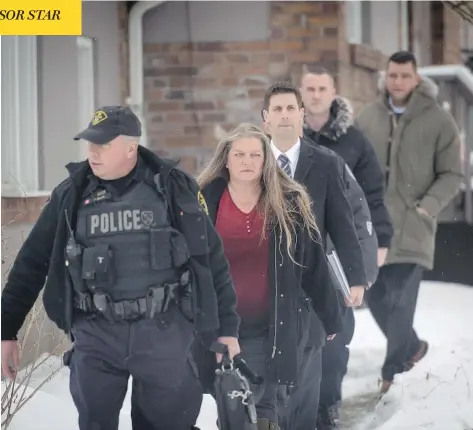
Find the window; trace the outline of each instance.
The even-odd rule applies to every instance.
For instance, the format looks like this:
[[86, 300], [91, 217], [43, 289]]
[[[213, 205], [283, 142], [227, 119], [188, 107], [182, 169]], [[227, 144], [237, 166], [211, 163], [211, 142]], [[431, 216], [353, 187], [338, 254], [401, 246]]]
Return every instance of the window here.
[[349, 0], [345, 2], [346, 6], [346, 24], [347, 28], [346, 30], [348, 43], [353, 44], [371, 44], [371, 6], [370, 2], [357, 0]]
[[472, 54], [472, 52], [465, 52], [468, 51], [473, 51], [473, 24], [470, 22], [464, 19], [462, 19], [462, 23], [460, 28], [461, 40], [460, 45], [461, 43], [461, 49], [466, 53]]
[[[92, 117], [95, 107], [95, 77], [94, 46], [94, 40], [88, 37], [80, 36], [77, 39], [78, 71], [78, 104], [79, 116], [78, 130], [86, 128]], [[87, 157], [85, 144], [79, 144], [80, 149], [79, 158], [81, 161]]]
[[2, 36], [1, 41], [1, 101], [2, 105], [1, 114], [1, 144], [2, 196], [12, 197], [40, 195], [38, 175], [38, 88], [37, 43], [36, 36]]
[[347, 41], [351, 44], [360, 44], [362, 40], [362, 6], [361, 1], [355, 0], [350, 0], [346, 2], [346, 14], [347, 36]]

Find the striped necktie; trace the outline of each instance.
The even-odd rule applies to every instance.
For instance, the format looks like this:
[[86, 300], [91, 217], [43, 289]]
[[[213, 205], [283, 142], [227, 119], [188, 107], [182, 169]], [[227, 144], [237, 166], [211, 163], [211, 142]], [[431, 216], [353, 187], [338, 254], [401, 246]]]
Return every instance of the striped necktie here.
[[285, 154], [281, 154], [278, 158], [278, 161], [280, 166], [285, 172], [289, 177], [292, 177], [292, 173], [289, 159]]

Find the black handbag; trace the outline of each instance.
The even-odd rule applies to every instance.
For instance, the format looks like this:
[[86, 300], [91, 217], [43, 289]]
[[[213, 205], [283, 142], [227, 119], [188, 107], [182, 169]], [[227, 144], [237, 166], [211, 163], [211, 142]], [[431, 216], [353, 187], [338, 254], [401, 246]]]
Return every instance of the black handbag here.
[[249, 378], [252, 383], [261, 384], [262, 378], [258, 377], [251, 372], [246, 363], [241, 357], [234, 357], [234, 361], [230, 359], [227, 346], [219, 343], [214, 342], [211, 347], [211, 351], [222, 354], [223, 355], [222, 362], [215, 372], [215, 377], [214, 386], [218, 417], [218, 426], [219, 430], [257, 430], [257, 417], [253, 393], [251, 392]]

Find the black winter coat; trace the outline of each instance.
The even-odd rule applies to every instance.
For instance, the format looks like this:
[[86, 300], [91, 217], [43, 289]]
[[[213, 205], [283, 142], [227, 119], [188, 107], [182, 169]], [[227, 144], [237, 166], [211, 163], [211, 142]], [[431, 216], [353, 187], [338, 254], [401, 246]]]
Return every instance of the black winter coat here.
[[[295, 260], [302, 263], [304, 267], [294, 264], [285, 252], [287, 246], [284, 242], [279, 246], [279, 229], [272, 226], [270, 236], [270, 271], [269, 276], [273, 302], [270, 323], [270, 343], [268, 351], [269, 363], [269, 374], [273, 381], [279, 384], [294, 385], [302, 357], [301, 342], [303, 347], [305, 342], [300, 339], [307, 338], [309, 326], [309, 317], [313, 309], [328, 335], [340, 332], [342, 327], [341, 309], [332, 280], [329, 273], [328, 264], [322, 243], [312, 241], [307, 233], [302, 230], [298, 233], [293, 256]], [[207, 204], [211, 220], [215, 224], [220, 200], [227, 184], [226, 179], [218, 178], [202, 190]]]
[[331, 151], [318, 145], [314, 145], [302, 140], [299, 157], [294, 176], [295, 180], [306, 187], [313, 204], [313, 209], [324, 244], [327, 244], [327, 235], [329, 235], [334, 244], [346, 274], [350, 286], [363, 285], [368, 285], [362, 250], [356, 232], [352, 209], [347, 196], [345, 178], [345, 166], [342, 159]]
[[[67, 166], [70, 176], [53, 190], [51, 197], [18, 254], [9, 275], [2, 294], [1, 307], [2, 340], [14, 340], [44, 285], [43, 301], [47, 315], [59, 328], [69, 333], [73, 318], [73, 291], [65, 269], [65, 246], [69, 237], [65, 215], [66, 209], [73, 229], [79, 202], [87, 183], [87, 177], [91, 172], [88, 161], [78, 163], [72, 163]], [[160, 173], [162, 188], [166, 195], [170, 206], [171, 224], [185, 236], [191, 257], [189, 265], [194, 277], [193, 290], [195, 329], [199, 332], [216, 331], [222, 336], [237, 336], [240, 319], [236, 312], [236, 295], [229, 272], [228, 262], [223, 252], [222, 241], [197, 200], [198, 186], [193, 178], [140, 145], [139, 154], [145, 165], [155, 173]]]
[[384, 203], [384, 178], [381, 167], [372, 146], [361, 131], [354, 127], [353, 111], [349, 102], [341, 97], [336, 97], [332, 104], [330, 120], [318, 132], [313, 130], [305, 123], [304, 128], [304, 137], [312, 142], [330, 149], [342, 157], [350, 168], [363, 191], [370, 209], [373, 226], [377, 236], [379, 247], [389, 247], [393, 234], [393, 229], [390, 216]]
[[[370, 211], [363, 191], [348, 166], [344, 163], [345, 169], [344, 179], [346, 187], [346, 195], [352, 209], [354, 222], [358, 239], [362, 250], [367, 278], [369, 284], [373, 284], [376, 280], [379, 272], [377, 256], [378, 248], [378, 242], [376, 234], [373, 230]], [[333, 247], [333, 242], [329, 241], [327, 249], [328, 253]]]

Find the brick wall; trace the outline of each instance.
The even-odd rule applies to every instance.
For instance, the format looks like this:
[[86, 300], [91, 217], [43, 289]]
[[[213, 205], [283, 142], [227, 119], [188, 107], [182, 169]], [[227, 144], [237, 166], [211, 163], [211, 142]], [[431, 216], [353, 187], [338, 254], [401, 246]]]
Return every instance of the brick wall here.
[[120, 52], [120, 72], [121, 94], [121, 99], [123, 104], [126, 104], [130, 89], [129, 88], [129, 55], [128, 16], [129, 18], [127, 3], [128, 2], [122, 1], [117, 2], [119, 23], [119, 32], [120, 42], [119, 46]]
[[270, 6], [269, 35], [268, 40], [258, 40], [250, 42], [231, 42], [148, 44], [144, 46], [145, 108], [150, 146], [163, 155], [182, 158], [182, 166], [192, 174], [200, 170], [214, 149], [221, 129], [228, 130], [243, 120], [260, 124], [260, 112], [265, 89], [272, 83], [281, 79], [297, 76], [303, 64], [319, 63], [337, 74], [338, 67], [340, 3], [334, 2], [272, 2]]
[[338, 82], [337, 89], [338, 93], [349, 99], [352, 103], [355, 114], [367, 103], [373, 101], [377, 96], [378, 73], [385, 68], [387, 57], [377, 50], [368, 45], [350, 44], [347, 42], [346, 27], [346, 6], [344, 1], [339, 9], [340, 34], [339, 41], [339, 59]]
[[460, 15], [450, 8], [444, 5], [444, 12], [443, 16], [444, 20], [443, 49], [443, 64], [458, 64], [462, 62], [461, 45], [460, 36], [461, 20]]
[[2, 221], [1, 219], [2, 229], [12, 223], [30, 223], [35, 222], [48, 198], [49, 197], [2, 197], [1, 201]]

